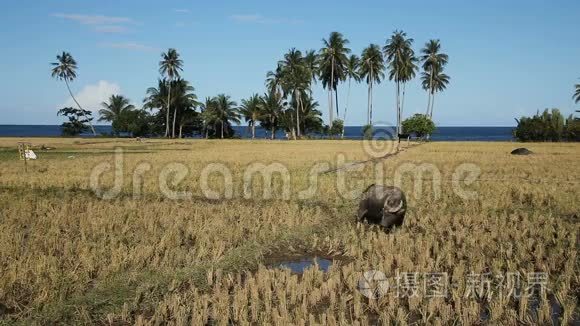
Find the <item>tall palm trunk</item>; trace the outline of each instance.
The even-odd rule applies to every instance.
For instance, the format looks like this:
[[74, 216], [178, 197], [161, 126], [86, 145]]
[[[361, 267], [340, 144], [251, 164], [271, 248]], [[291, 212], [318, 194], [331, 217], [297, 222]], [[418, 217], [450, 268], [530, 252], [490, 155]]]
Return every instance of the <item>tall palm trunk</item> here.
[[426, 115], [430, 116], [430, 108], [432, 93], [433, 76], [434, 72], [433, 68], [431, 67], [430, 77], [428, 95], [429, 93]]
[[225, 138], [224, 137], [224, 123], [222, 119], [221, 124], [221, 139]]
[[351, 86], [351, 77], [349, 77], [348, 84], [347, 98], [344, 112], [343, 119], [343, 126], [341, 136], [341, 138], [344, 138], [344, 134], [346, 121], [346, 116], [349, 103], [350, 94]]
[[170, 114], [170, 108], [171, 90], [171, 81], [169, 81], [168, 91], [167, 102], [166, 122], [166, 126], [165, 137], [169, 137], [169, 132]]
[[331, 62], [331, 77], [329, 90], [330, 92], [330, 106], [329, 110], [330, 114], [329, 118], [330, 120], [329, 125], [331, 129], [332, 127], [334, 118], [333, 115], [333, 100], [332, 93], [334, 89], [334, 57], [332, 57]]
[[435, 97], [434, 92], [432, 92], [431, 95], [431, 107], [429, 115], [429, 116], [432, 121], [433, 111], [434, 101]]
[[255, 139], [255, 120], [254, 120], [251, 125], [252, 135], [252, 139]]
[[297, 137], [300, 137], [301, 135], [300, 126], [300, 122], [299, 115], [301, 108], [301, 95], [299, 91], [296, 92], [296, 96], [297, 100], [296, 115], [296, 123]]
[[173, 123], [172, 128], [172, 138], [175, 138], [175, 128], [176, 124], [177, 110], [177, 105], [174, 109]]
[[336, 86], [335, 84], [335, 91], [334, 89], [335, 95], [335, 103], [337, 118], [340, 118], [339, 111], [339, 107], [338, 94], [337, 90], [338, 82]]
[[181, 123], [179, 126], [179, 136], [178, 136], [180, 140], [182, 137], [182, 132], [183, 126]]
[[[74, 96], [71, 90], [67, 79], [65, 77], [64, 79], [65, 83], [69, 93], [71, 97], [82, 112], [83, 110], [81, 106]], [[90, 120], [83, 114], [83, 115], [88, 121], [88, 123], [92, 131], [94, 137], [95, 135], [96, 137], [96, 132]]]
[[370, 125], [371, 123], [371, 83], [368, 83], [367, 100], [367, 125]]
[[274, 140], [275, 138], [275, 131], [274, 120], [275, 120], [273, 116], [270, 120], [271, 120], [271, 139]]
[[397, 139], [398, 139], [400, 132], [400, 119], [401, 115], [400, 110], [400, 84], [398, 80], [396, 83], [396, 99], [397, 119], [397, 126], [396, 130], [397, 134]]
[[[406, 84], [407, 83], [403, 82], [402, 89], [401, 106], [401, 121], [402, 119], [402, 115], [404, 111], [405, 92], [405, 88]], [[402, 129], [402, 124], [401, 127]]]

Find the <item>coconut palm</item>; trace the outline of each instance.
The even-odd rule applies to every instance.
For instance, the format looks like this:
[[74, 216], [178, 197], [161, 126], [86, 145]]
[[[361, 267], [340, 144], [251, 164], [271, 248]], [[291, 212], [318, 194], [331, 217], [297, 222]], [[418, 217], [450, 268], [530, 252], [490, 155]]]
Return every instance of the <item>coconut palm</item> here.
[[97, 121], [105, 121], [112, 122], [117, 119], [125, 113], [134, 109], [134, 105], [130, 104], [130, 100], [122, 95], [111, 95], [107, 102], [102, 102], [101, 105], [104, 108], [99, 110], [100, 117]]
[[216, 103], [215, 98], [207, 97], [206, 98], [205, 102], [200, 105], [201, 109], [201, 115], [205, 137], [205, 138], [209, 138], [209, 134], [210, 128], [215, 136], [217, 132], [218, 115], [216, 109]]
[[575, 87], [575, 91], [574, 95], [575, 103], [576, 103], [580, 102], [580, 84], [576, 84]]
[[224, 94], [220, 94], [214, 98], [215, 104], [215, 109], [217, 117], [217, 121], [219, 122], [221, 128], [220, 133], [220, 137], [223, 139], [225, 135], [223, 130], [230, 125], [230, 121], [240, 125], [240, 115], [237, 108], [236, 109], [237, 103], [231, 100], [230, 96]]
[[432, 110], [434, 102], [435, 93], [445, 90], [449, 82], [450, 77], [444, 73], [442, 67], [431, 67], [430, 71], [426, 71], [422, 72], [421, 76], [422, 84], [423, 89], [430, 93], [429, 101], [431, 105], [431, 108], [427, 110], [427, 114], [431, 120], [433, 112]]
[[[51, 63], [52, 69], [52, 77], [64, 81], [66, 85], [68, 91], [71, 97], [78, 107], [82, 113], [85, 111], [81, 106], [74, 96], [70, 88], [69, 81], [72, 82], [76, 77], [77, 63], [70, 53], [63, 51], [62, 54], [56, 56], [57, 62]], [[96, 135], [96, 132], [88, 117], [84, 117], [88, 119], [88, 123], [92, 131], [93, 135]]]
[[[166, 52], [161, 55], [162, 59], [159, 63], [159, 70], [160, 74], [168, 79], [169, 83], [169, 90], [167, 94], [168, 98], [167, 100], [166, 125], [165, 137], [169, 137], [169, 123], [171, 100], [171, 83], [174, 79], [179, 77], [180, 73], [183, 69], [183, 61], [179, 57], [178, 53], [175, 49], [171, 48]], [[175, 137], [175, 127], [177, 111], [174, 112], [173, 122], [172, 137]]]
[[[183, 79], [179, 78], [170, 83], [172, 105], [174, 109], [174, 124], [177, 119], [182, 120], [182, 115], [192, 115], [187, 112], [196, 108], [199, 104], [197, 101], [197, 97], [194, 92], [195, 90], [193, 86], [191, 86], [189, 82]], [[180, 124], [180, 128], [181, 130], [184, 124]], [[181, 135], [178, 137], [181, 138]]]
[[260, 105], [262, 100], [258, 94], [253, 94], [250, 98], [242, 100], [242, 104], [240, 108], [240, 112], [243, 117], [248, 124], [248, 126], [251, 130], [252, 134], [252, 139], [255, 139], [255, 129], [256, 123], [260, 120], [262, 113], [262, 109]]
[[262, 127], [271, 131], [271, 139], [275, 139], [275, 133], [279, 126], [279, 120], [283, 110], [283, 106], [281, 98], [277, 94], [273, 92], [269, 92], [262, 96], [260, 105], [260, 109], [262, 113], [259, 118]]
[[282, 77], [281, 82], [282, 89], [285, 97], [291, 96], [296, 107], [295, 115], [296, 123], [295, 125], [296, 129], [296, 137], [301, 137], [300, 122], [300, 112], [303, 106], [303, 100], [304, 95], [310, 93], [310, 89], [312, 78], [312, 73], [306, 63], [301, 51], [292, 48], [285, 55], [283, 60], [278, 64], [282, 67], [281, 72]]
[[268, 90], [268, 92], [275, 94], [279, 98], [281, 98], [283, 94], [282, 89], [282, 63], [278, 62], [276, 69], [273, 71], [269, 71], [267, 74], [266, 82], [266, 86]]
[[360, 60], [359, 67], [359, 75], [361, 79], [365, 79], [368, 86], [367, 109], [367, 125], [372, 125], [372, 92], [374, 83], [379, 84], [384, 77], [385, 64], [381, 50], [379, 46], [375, 44], [371, 44], [363, 50]]
[[340, 81], [344, 81], [346, 78], [346, 67], [348, 59], [347, 55], [349, 54], [351, 50], [345, 46], [350, 42], [340, 33], [338, 32], [331, 32], [328, 39], [323, 39], [323, 48], [321, 48], [319, 52], [320, 64], [320, 78], [325, 89], [328, 89], [329, 103], [329, 125], [331, 126], [334, 119], [333, 114], [333, 101], [332, 92], [335, 91], [336, 111], [338, 117], [338, 103], [337, 86]]
[[[428, 101], [426, 113], [432, 120], [434, 96], [436, 88], [442, 89], [440, 87], [441, 82], [438, 83], [434, 81], [437, 77], [437, 74], [442, 74], [443, 69], [448, 61], [448, 55], [440, 52], [441, 49], [440, 40], [429, 40], [421, 50], [421, 60], [424, 73], [422, 74], [423, 78], [423, 87], [428, 93]], [[447, 76], [445, 84], [448, 84], [449, 77]], [[427, 76], [427, 83], [425, 83], [425, 76]], [[439, 76], [440, 79], [445, 76]]]
[[384, 50], [389, 69], [389, 80], [394, 80], [396, 84], [396, 99], [397, 121], [397, 134], [401, 134], [402, 110], [403, 99], [401, 96], [401, 85], [411, 80], [415, 76], [415, 72], [417, 67], [415, 63], [416, 61], [412, 48], [413, 38], [407, 38], [406, 32], [401, 31], [395, 31], [387, 41], [383, 49]]
[[351, 84], [351, 80], [355, 79], [355, 82], [359, 82], [361, 78], [360, 77], [359, 70], [360, 60], [356, 55], [352, 54], [348, 59], [346, 67], [346, 74], [348, 78], [348, 86], [347, 99], [344, 111], [343, 120], [344, 123], [341, 137], [345, 136], [344, 135], [344, 125], [346, 122], [346, 116], [349, 103], [350, 95]]

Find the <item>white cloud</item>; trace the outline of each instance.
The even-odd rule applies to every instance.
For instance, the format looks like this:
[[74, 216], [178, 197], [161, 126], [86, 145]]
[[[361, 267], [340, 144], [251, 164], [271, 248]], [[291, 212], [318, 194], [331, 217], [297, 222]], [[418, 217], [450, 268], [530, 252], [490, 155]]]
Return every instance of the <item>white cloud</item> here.
[[181, 13], [190, 13], [190, 10], [188, 9], [174, 9], [174, 12]]
[[272, 24], [298, 24], [304, 22], [296, 19], [284, 18], [271, 18], [265, 17], [259, 14], [235, 14], [230, 16], [230, 20], [231, 19], [237, 22], [244, 23]]
[[[102, 80], [97, 83], [98, 84], [87, 85], [74, 95], [81, 106], [85, 109], [93, 112], [93, 117], [98, 118], [97, 110], [101, 109], [101, 103], [107, 100], [111, 95], [121, 94], [121, 87], [115, 83]], [[76, 107], [76, 105], [72, 98], [69, 97], [65, 102], [58, 107], [58, 109], [65, 107]]]
[[115, 25], [103, 25], [99, 26], [97, 26], [93, 29], [97, 32], [104, 33], [124, 33], [128, 31], [128, 30], [125, 26]]
[[128, 31], [127, 25], [135, 25], [136, 23], [134, 20], [128, 17], [122, 17], [99, 15], [70, 14], [69, 14], [58, 13], [51, 16], [61, 18], [68, 20], [78, 23], [82, 25], [92, 26], [93, 30], [100, 33], [124, 33]]
[[159, 51], [159, 49], [155, 47], [150, 46], [134, 42], [119, 42], [117, 43], [102, 43], [98, 44], [102, 47], [105, 47], [118, 49], [122, 49], [138, 51]]
[[51, 16], [67, 19], [74, 21], [84, 25], [100, 25], [123, 24], [131, 24], [135, 22], [132, 19], [127, 17], [120, 17], [100, 15], [69, 14], [58, 13]]

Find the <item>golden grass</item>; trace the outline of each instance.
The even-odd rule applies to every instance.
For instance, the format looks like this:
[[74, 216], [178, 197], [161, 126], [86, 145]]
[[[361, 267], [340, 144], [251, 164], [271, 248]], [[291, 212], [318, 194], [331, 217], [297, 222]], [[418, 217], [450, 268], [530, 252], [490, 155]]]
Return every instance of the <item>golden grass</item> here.
[[[415, 197], [412, 177], [403, 178], [402, 189], [408, 194], [409, 208], [403, 227], [390, 233], [353, 222], [358, 200], [340, 197], [336, 172], [319, 176], [316, 197], [301, 200], [297, 193], [309, 187], [309, 172], [315, 162], [328, 162], [331, 167], [337, 167], [336, 155], [343, 154], [349, 162], [371, 160], [358, 141], [334, 141], [158, 140], [33, 138], [28, 140], [38, 147], [43, 144], [56, 149], [46, 151], [36, 150], [40, 160], [29, 162], [27, 174], [16, 154], [16, 138], [1, 138], [0, 143], [0, 323], [20, 323], [175, 324], [329, 324], [480, 324], [484, 310], [487, 322], [493, 324], [551, 324], [555, 299], [563, 312], [556, 317], [564, 325], [577, 318], [579, 289], [578, 220], [580, 213], [580, 146], [576, 144], [526, 144], [536, 155], [519, 157], [508, 154], [518, 143], [431, 143], [410, 147], [395, 157], [366, 163], [361, 170], [343, 170], [349, 188], [375, 182], [374, 164], [379, 163], [386, 183], [391, 185], [399, 168], [405, 164], [432, 164], [442, 173], [439, 197], [428, 172], [421, 177], [423, 188], [419, 198]], [[376, 300], [368, 300], [356, 288], [363, 271], [380, 270], [391, 279], [398, 272], [445, 272], [453, 284], [447, 298], [398, 297], [391, 292]], [[497, 291], [480, 298], [465, 298], [468, 273], [512, 273], [547, 272], [549, 291], [535, 304], [532, 299], [503, 296]], [[291, 178], [291, 199], [282, 200], [279, 178], [275, 178], [276, 192], [271, 200], [243, 199], [243, 171], [254, 162], [279, 162], [288, 168]], [[115, 200], [98, 199], [89, 187], [91, 168], [103, 162], [113, 162], [115, 147], [124, 148], [122, 192]], [[230, 200], [206, 200], [200, 187], [200, 173], [207, 164], [219, 162], [232, 171], [234, 194]], [[301, 275], [265, 266], [276, 257], [312, 254], [343, 258], [326, 273], [311, 268]], [[189, 199], [169, 200], [160, 192], [158, 176], [167, 164], [180, 162], [190, 170], [185, 179], [172, 188], [192, 193]], [[464, 187], [479, 194], [475, 199], [463, 200], [452, 190], [452, 173], [461, 163], [475, 163], [482, 172], [477, 181]], [[144, 178], [141, 198], [133, 199], [133, 171], [144, 161], [151, 165]], [[215, 190], [224, 191], [224, 181], [215, 174], [210, 180]], [[112, 173], [107, 173], [101, 182], [107, 187], [113, 184]], [[253, 190], [262, 190], [263, 184], [256, 178]]]

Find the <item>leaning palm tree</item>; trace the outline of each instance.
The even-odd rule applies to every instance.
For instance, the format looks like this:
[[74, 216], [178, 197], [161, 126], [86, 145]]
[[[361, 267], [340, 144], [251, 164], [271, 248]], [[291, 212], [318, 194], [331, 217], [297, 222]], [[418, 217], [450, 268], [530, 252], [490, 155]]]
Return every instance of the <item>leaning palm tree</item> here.
[[221, 138], [224, 139], [224, 130], [229, 124], [231, 122], [238, 124], [240, 123], [240, 115], [236, 107], [237, 103], [231, 100], [230, 96], [224, 94], [220, 94], [214, 99], [215, 103], [215, 108], [217, 115], [218, 120], [221, 125]]
[[248, 126], [251, 130], [252, 134], [252, 139], [255, 139], [255, 128], [256, 124], [259, 120], [262, 114], [262, 110], [260, 105], [262, 100], [258, 94], [253, 94], [250, 98], [242, 100], [242, 104], [240, 108], [240, 112], [243, 117], [248, 124]]
[[278, 62], [276, 69], [274, 71], [270, 71], [267, 73], [266, 80], [266, 88], [269, 90], [267, 91], [274, 94], [281, 99], [282, 95], [282, 70], [283, 68], [282, 63]]
[[[83, 113], [84, 111], [79, 103], [74, 96], [71, 90], [69, 85], [69, 81], [72, 82], [76, 77], [77, 63], [70, 53], [62, 51], [62, 54], [56, 56], [57, 62], [50, 63], [53, 67], [51, 76], [60, 80], [64, 80], [68, 91], [71, 97], [76, 104]], [[89, 119], [85, 116], [87, 119], [90, 127], [94, 136], [96, 132], [94, 128]]]
[[375, 44], [371, 44], [363, 50], [360, 61], [359, 70], [359, 75], [361, 79], [365, 79], [368, 86], [367, 109], [367, 125], [372, 125], [372, 92], [374, 83], [379, 84], [384, 77], [385, 64], [381, 50], [379, 46]]
[[389, 39], [383, 49], [389, 66], [389, 79], [395, 81], [396, 85], [396, 100], [397, 122], [397, 135], [401, 134], [402, 112], [402, 108], [401, 85], [403, 85], [414, 77], [416, 68], [415, 61], [414, 52], [412, 49], [413, 38], [407, 38], [406, 32], [400, 31], [395, 31]]
[[580, 102], [580, 84], [576, 84], [575, 87], [575, 91], [574, 95], [575, 103], [576, 103]]
[[[442, 72], [444, 67], [448, 61], [448, 55], [440, 52], [441, 49], [440, 40], [429, 40], [421, 50], [421, 55], [420, 59], [422, 62], [423, 74], [422, 72], [423, 80], [423, 87], [428, 93], [428, 101], [426, 113], [432, 119], [434, 95], [436, 86], [435, 79], [437, 74]], [[427, 83], [425, 83], [425, 76], [427, 76]]]
[[423, 89], [430, 93], [430, 102], [431, 106], [432, 107], [428, 108], [427, 114], [431, 120], [432, 119], [433, 113], [433, 107], [434, 103], [435, 93], [445, 90], [449, 82], [450, 77], [446, 74], [442, 72], [443, 68], [437, 67], [438, 68], [433, 67], [428, 71], [424, 71], [421, 76], [422, 84]]
[[356, 55], [352, 54], [348, 59], [346, 67], [346, 74], [348, 78], [348, 87], [347, 98], [343, 118], [343, 128], [341, 137], [345, 136], [344, 135], [344, 124], [346, 124], [346, 116], [349, 103], [350, 95], [351, 84], [351, 80], [355, 79], [355, 82], [359, 82], [361, 78], [360, 77], [359, 70], [360, 60]]
[[[169, 85], [169, 90], [167, 94], [168, 98], [167, 101], [166, 126], [165, 137], [169, 137], [169, 120], [171, 100], [171, 83], [174, 79], [179, 77], [180, 73], [179, 72], [183, 70], [182, 66], [183, 62], [179, 57], [178, 53], [175, 49], [171, 48], [166, 52], [161, 55], [162, 59], [159, 63], [159, 70], [160, 74], [168, 79]], [[176, 111], [173, 118], [173, 124], [172, 137], [175, 137]]]
[[337, 86], [340, 81], [344, 81], [346, 78], [346, 67], [348, 59], [347, 55], [352, 51], [345, 46], [350, 42], [341, 33], [337, 32], [331, 32], [328, 39], [323, 39], [323, 48], [320, 49], [319, 54], [320, 61], [319, 74], [324, 88], [328, 89], [329, 105], [329, 124], [331, 127], [334, 119], [333, 112], [333, 91], [335, 92], [336, 108], [336, 112], [338, 117], [338, 103]]

